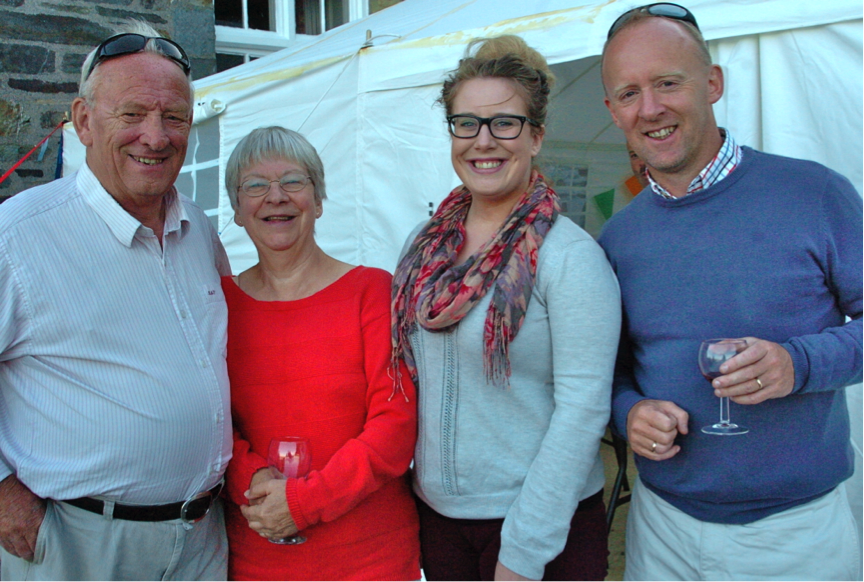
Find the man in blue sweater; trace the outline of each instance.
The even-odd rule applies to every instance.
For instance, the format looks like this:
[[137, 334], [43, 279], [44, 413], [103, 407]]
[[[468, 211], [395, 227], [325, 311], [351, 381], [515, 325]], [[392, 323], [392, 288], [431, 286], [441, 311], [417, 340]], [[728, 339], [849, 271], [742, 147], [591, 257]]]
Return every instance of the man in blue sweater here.
[[[628, 437], [640, 472], [628, 518], [626, 579], [860, 579], [857, 531], [842, 484], [854, 471], [844, 386], [862, 380], [862, 200], [845, 178], [817, 163], [774, 156], [736, 145], [730, 133], [718, 127], [711, 107], [723, 94], [723, 73], [711, 60], [693, 16], [683, 7], [662, 3], [628, 11], [612, 26], [603, 54], [602, 72], [607, 106], [632, 148], [646, 163], [651, 184], [607, 224], [600, 240], [619, 278], [624, 309], [624, 326], [613, 395], [613, 420], [616, 431]], [[701, 376], [696, 356], [702, 340], [720, 337], [746, 339], [747, 348], [726, 363], [711, 385]], [[718, 421], [720, 395], [732, 398], [732, 420], [750, 428], [747, 434], [731, 436], [704, 434], [700, 428]]]

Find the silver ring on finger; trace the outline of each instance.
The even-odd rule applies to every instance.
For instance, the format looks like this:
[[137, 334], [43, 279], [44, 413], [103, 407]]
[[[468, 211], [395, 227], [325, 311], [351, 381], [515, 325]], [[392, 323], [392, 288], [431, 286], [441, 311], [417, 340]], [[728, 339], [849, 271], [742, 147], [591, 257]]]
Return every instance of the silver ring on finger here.
[[755, 380], [758, 386], [759, 390], [762, 390], [764, 387], [761, 381], [757, 376], [755, 379]]
[[652, 441], [651, 451], [652, 453], [656, 453], [656, 450], [658, 443]]

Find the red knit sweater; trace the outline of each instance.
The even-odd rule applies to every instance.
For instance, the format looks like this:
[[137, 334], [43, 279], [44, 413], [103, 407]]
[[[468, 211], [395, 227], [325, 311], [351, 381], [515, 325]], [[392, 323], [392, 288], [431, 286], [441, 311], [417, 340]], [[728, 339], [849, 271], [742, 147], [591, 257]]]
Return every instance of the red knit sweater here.
[[[387, 369], [390, 363], [390, 274], [378, 269], [357, 267], [328, 287], [310, 297], [295, 301], [265, 302], [248, 297], [229, 276], [221, 280], [229, 308], [228, 359], [235, 438], [234, 455], [228, 467], [226, 520], [230, 547], [229, 578], [271, 580], [420, 579], [417, 513], [405, 475], [412, 457], [416, 438], [416, 399], [406, 369], [402, 373], [405, 395], [397, 391]], [[249, 528], [237, 505], [247, 503], [244, 494], [255, 471], [265, 466], [269, 439], [279, 436], [301, 436], [310, 439], [312, 470], [305, 479], [288, 479], [285, 489], [292, 517], [309, 540], [300, 546], [273, 545]]]

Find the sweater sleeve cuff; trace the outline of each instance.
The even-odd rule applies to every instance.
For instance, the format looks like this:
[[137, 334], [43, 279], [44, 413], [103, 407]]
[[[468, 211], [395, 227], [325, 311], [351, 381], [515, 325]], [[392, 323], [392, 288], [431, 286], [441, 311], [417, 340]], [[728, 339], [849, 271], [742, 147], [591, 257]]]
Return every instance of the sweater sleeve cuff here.
[[627, 419], [630, 411], [634, 405], [646, 398], [634, 390], [629, 390], [620, 392], [614, 396], [612, 408], [612, 417], [613, 431], [622, 438], [627, 439]]
[[809, 378], [809, 360], [806, 353], [796, 341], [791, 341], [780, 344], [789, 354], [793, 363], [794, 377], [794, 385], [792, 393], [800, 393], [806, 384]]
[[546, 565], [542, 560], [534, 556], [523, 547], [507, 542], [507, 540], [502, 539], [501, 550], [500, 548], [498, 559], [503, 565], [517, 574], [533, 580], [542, 580], [545, 570]]
[[298, 530], [303, 530], [311, 525], [306, 519], [300, 507], [298, 491], [297, 489], [299, 480], [297, 479], [288, 479], [286, 483], [286, 498], [291, 516]]

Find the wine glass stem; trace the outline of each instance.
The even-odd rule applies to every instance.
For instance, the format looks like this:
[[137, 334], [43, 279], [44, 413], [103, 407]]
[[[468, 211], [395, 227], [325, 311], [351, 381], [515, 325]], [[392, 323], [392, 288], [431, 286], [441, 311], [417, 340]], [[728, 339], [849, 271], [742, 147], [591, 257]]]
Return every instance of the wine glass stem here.
[[729, 397], [720, 397], [720, 421], [721, 425], [727, 425], [731, 424], [730, 420], [729, 403]]

